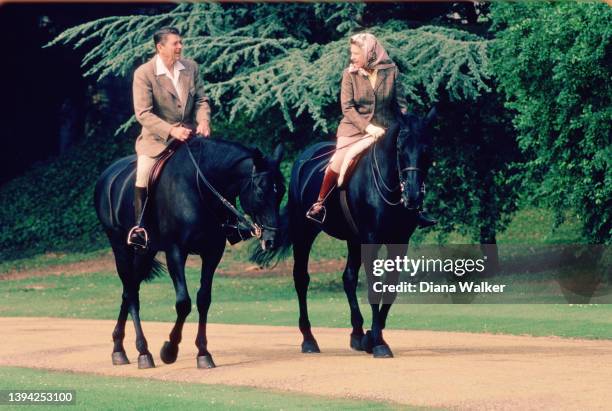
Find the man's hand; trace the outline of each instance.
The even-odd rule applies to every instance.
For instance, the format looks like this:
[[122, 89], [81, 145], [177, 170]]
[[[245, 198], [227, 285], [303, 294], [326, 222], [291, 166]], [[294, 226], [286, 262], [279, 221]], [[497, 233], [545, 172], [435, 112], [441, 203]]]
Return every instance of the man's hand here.
[[385, 132], [383, 128], [376, 126], [372, 124], [369, 124], [366, 128], [366, 133], [372, 136], [376, 140], [377, 140], [383, 136], [384, 136]]
[[209, 123], [207, 122], [203, 122], [198, 125], [196, 130], [196, 134], [200, 134], [206, 138], [210, 137], [211, 133], [211, 128]]
[[181, 141], [186, 141], [190, 137], [192, 133], [191, 129], [180, 126], [176, 127], [173, 127], [170, 131], [170, 135], [174, 138]]

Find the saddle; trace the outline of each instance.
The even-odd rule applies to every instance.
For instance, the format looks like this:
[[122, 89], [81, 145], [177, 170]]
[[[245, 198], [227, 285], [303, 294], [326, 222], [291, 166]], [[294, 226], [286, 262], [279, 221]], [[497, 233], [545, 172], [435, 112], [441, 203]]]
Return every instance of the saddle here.
[[178, 140], [174, 140], [164, 149], [151, 169], [147, 186], [147, 194], [150, 199], [154, 191], [162, 171], [164, 167], [167, 162], [172, 156], [176, 151], [182, 142]]

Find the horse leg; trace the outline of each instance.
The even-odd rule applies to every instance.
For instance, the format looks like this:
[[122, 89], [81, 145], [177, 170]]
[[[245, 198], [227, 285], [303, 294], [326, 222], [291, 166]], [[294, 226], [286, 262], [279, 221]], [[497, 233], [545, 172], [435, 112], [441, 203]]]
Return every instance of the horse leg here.
[[[319, 353], [320, 351], [318, 344], [312, 333], [308, 314], [307, 303], [307, 294], [310, 277], [308, 271], [308, 266], [309, 254], [316, 234], [307, 233], [298, 238], [294, 239], [293, 249], [294, 261], [293, 272], [294, 284], [298, 298], [299, 308], [299, 328], [303, 336], [303, 341], [301, 347], [302, 353]], [[302, 233], [307, 230], [298, 232]]]
[[[362, 339], [362, 348], [368, 353], [373, 353], [375, 358], [386, 358], [394, 356], [389, 348], [382, 338], [382, 325], [381, 321], [380, 308], [382, 300], [382, 295], [374, 292], [374, 283], [381, 280], [373, 275], [373, 270], [374, 260], [378, 258], [378, 251], [379, 247], [369, 246], [363, 250], [363, 260], [367, 278], [368, 286], [368, 298], [372, 312], [372, 323], [371, 328]], [[376, 244], [376, 240], [368, 239], [363, 243], [370, 244]]]
[[122, 300], [118, 317], [117, 322], [112, 334], [113, 344], [112, 361], [113, 365], [124, 365], [129, 363], [123, 344], [125, 334], [125, 330], [128, 314], [128, 308], [127, 293], [125, 287], [122, 293]]
[[361, 342], [364, 335], [363, 326], [363, 317], [360, 311], [359, 304], [357, 299], [356, 292], [358, 281], [358, 275], [361, 262], [361, 254], [360, 243], [353, 241], [347, 241], [348, 250], [348, 254], [346, 266], [343, 275], [343, 280], [344, 290], [346, 294], [350, 308], [351, 322], [353, 329], [350, 336], [350, 347], [355, 350], [360, 351], [364, 351]]
[[138, 368], [143, 369], [156, 367], [152, 356], [148, 349], [148, 344], [143, 332], [139, 315], [139, 290], [142, 279], [146, 273], [151, 270], [154, 254], [147, 254], [145, 255], [135, 255], [134, 260], [134, 275], [127, 280], [127, 295], [128, 309], [133, 321], [136, 337], [136, 347], [139, 353], [138, 362]]
[[160, 357], [164, 363], [169, 364], [174, 363], [177, 359], [179, 348], [179, 344], [182, 339], [182, 332], [184, 323], [191, 310], [191, 301], [186, 284], [185, 273], [185, 266], [187, 255], [179, 246], [175, 245], [166, 252], [167, 266], [175, 289], [176, 299], [175, 307], [177, 315], [177, 319], [173, 328], [169, 335], [169, 341], [165, 342], [160, 352]]
[[212, 284], [214, 273], [222, 257], [225, 246], [225, 237], [220, 237], [219, 244], [210, 247], [205, 253], [201, 254], [202, 264], [200, 287], [197, 296], [197, 305], [199, 316], [198, 332], [196, 337], [195, 344], [198, 349], [197, 360], [197, 367], [208, 369], [216, 366], [210, 353], [207, 349], [207, 337], [206, 333], [207, 317], [211, 302], [211, 296]]
[[114, 241], [111, 235], [109, 235], [115, 259], [116, 267], [118, 273], [123, 284], [122, 299], [119, 312], [118, 319], [112, 334], [113, 344], [112, 361], [113, 365], [124, 365], [129, 363], [124, 347], [123, 343], [125, 335], [125, 327], [128, 315], [128, 305], [126, 281], [130, 276], [131, 270], [131, 263], [133, 256], [130, 250], [122, 244], [122, 239]]
[[129, 301], [128, 298], [128, 280], [133, 276], [132, 267], [133, 254], [131, 250], [124, 245], [123, 235], [117, 236], [107, 232], [115, 258], [116, 268], [123, 285], [122, 300], [116, 325], [112, 333], [113, 343], [112, 361], [113, 365], [119, 365], [130, 364], [126, 354], [123, 343], [125, 335], [125, 327], [127, 322]]
[[[372, 304], [372, 320], [371, 341], [372, 351], [375, 358], [392, 358], [393, 354], [390, 348], [383, 338], [383, 330], [386, 325], [386, 320], [390, 309], [397, 296], [397, 292], [385, 292], [379, 299]], [[387, 260], [395, 260], [396, 257], [402, 257], [406, 255], [407, 248], [407, 244], [399, 244], [395, 245], [387, 245]], [[385, 278], [385, 285], [398, 285], [399, 275], [400, 274], [397, 270], [387, 271]]]
[[[384, 294], [383, 299], [383, 303], [380, 310], [381, 331], [385, 329], [387, 317], [392, 305], [397, 297], [397, 292], [390, 293], [389, 292]], [[387, 244], [388, 259], [394, 259], [397, 257], [403, 258], [407, 254], [408, 244]], [[386, 284], [398, 285], [400, 273], [396, 271], [388, 272], [387, 271]]]

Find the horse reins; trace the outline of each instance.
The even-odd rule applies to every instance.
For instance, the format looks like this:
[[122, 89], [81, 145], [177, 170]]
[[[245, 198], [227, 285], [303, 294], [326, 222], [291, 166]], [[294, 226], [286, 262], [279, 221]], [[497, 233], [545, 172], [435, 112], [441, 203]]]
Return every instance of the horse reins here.
[[[377, 142], [375, 142], [371, 154], [373, 158], [371, 165], [372, 179], [379, 195], [383, 200], [386, 203], [391, 206], [396, 206], [403, 202], [401, 196], [397, 202], [393, 202], [387, 199], [383, 193], [377, 181], [377, 174], [384, 188], [391, 193], [395, 192], [400, 187], [400, 194], [404, 189], [404, 184], [402, 181], [402, 172], [408, 171], [423, 172], [419, 167], [410, 167], [400, 168], [399, 159], [399, 153], [398, 151], [396, 161], [397, 165], [399, 184], [394, 189], [389, 188], [385, 182], [379, 167], [376, 154], [376, 150]], [[424, 185], [420, 188], [423, 193], [425, 192]]]
[[359, 138], [355, 141], [346, 144], [340, 147], [336, 147], [333, 149], [316, 156], [308, 159], [300, 160], [300, 162], [304, 162], [303, 163], [315, 160], [327, 156], [352, 145], [364, 139], [369, 138], [372, 136], [368, 134], [364, 135], [364, 136]]
[[[237, 217], [240, 222], [245, 224], [250, 227], [253, 235], [257, 238], [261, 238], [263, 229], [274, 231], [278, 231], [279, 228], [256, 223], [251, 221], [242, 213], [229, 201], [224, 197], [211, 185], [202, 172], [190, 149], [189, 144], [184, 143], [190, 158], [196, 170], [197, 175], [204, 183], [208, 188], [221, 202], [227, 209]], [[254, 175], [251, 175], [251, 180], [253, 179]], [[265, 172], [257, 174], [264, 174]]]

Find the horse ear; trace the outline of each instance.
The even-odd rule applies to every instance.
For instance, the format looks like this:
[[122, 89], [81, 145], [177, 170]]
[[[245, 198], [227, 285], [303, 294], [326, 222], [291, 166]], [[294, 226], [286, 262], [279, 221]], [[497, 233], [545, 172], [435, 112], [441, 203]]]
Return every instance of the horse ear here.
[[425, 127], [429, 127], [437, 117], [437, 109], [435, 105], [434, 105], [429, 111], [424, 120], [424, 123]]
[[281, 142], [281, 144], [278, 144], [274, 151], [272, 158], [272, 159], [277, 165], [281, 162], [284, 155], [284, 147]]
[[255, 171], [257, 171], [262, 170], [266, 168], [266, 162], [262, 153], [258, 148], [254, 148], [252, 152], [252, 157]]

